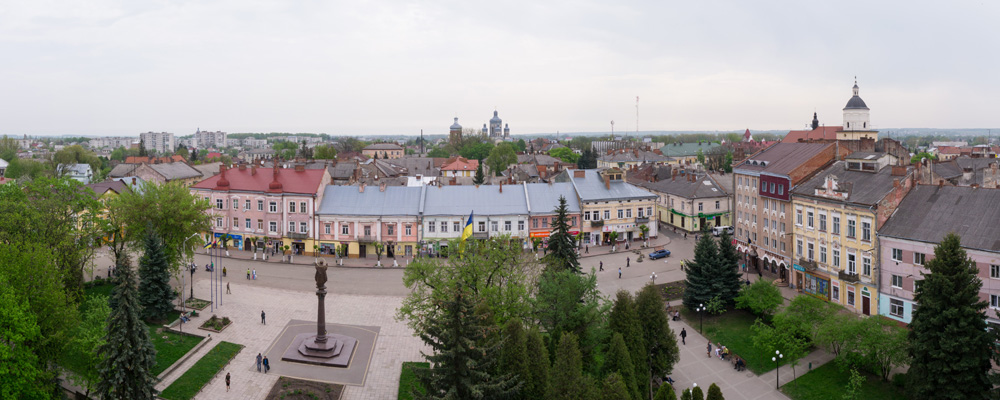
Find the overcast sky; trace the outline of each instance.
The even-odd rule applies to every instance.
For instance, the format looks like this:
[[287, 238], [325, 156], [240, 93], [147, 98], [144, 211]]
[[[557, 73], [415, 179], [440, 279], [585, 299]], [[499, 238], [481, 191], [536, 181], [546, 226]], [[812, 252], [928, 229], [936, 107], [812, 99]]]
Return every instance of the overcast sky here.
[[876, 129], [909, 127], [996, 128], [1000, 99], [1000, 2], [850, 1], [825, 2], [713, 1], [676, 2], [552, 1], [334, 1], [200, 0], [196, 1], [12, 0], [0, 2], [0, 134], [134, 135], [147, 131], [166, 131], [185, 136], [197, 128], [233, 132], [321, 132], [337, 135], [446, 133], [455, 115], [466, 128], [481, 127], [496, 108], [513, 133], [608, 131], [613, 119], [616, 131], [636, 129], [636, 97], [639, 96], [639, 130], [689, 130], [802, 129], [816, 110], [823, 124], [839, 125], [856, 76]]

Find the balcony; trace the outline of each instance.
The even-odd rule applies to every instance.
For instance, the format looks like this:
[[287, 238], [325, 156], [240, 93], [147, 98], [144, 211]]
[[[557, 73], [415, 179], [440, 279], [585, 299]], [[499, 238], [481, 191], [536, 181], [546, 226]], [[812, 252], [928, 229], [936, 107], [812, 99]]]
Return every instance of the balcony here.
[[287, 238], [295, 240], [301, 240], [308, 239], [309, 237], [307, 233], [286, 232], [286, 236]]
[[650, 222], [648, 217], [640, 217], [635, 219], [636, 223], [642, 223], [642, 224]]
[[602, 220], [594, 220], [590, 221], [590, 226], [594, 228], [603, 227], [604, 225], [604, 221]]
[[855, 283], [859, 282], [859, 275], [855, 273], [856, 274], [852, 274], [845, 271], [839, 271], [838, 275], [839, 279], [846, 282], [850, 282]]
[[376, 241], [376, 236], [372, 235], [358, 235], [357, 240], [360, 243], [372, 243]]
[[808, 271], [814, 271], [818, 269], [818, 266], [815, 260], [809, 260], [802, 258], [798, 259], [798, 264]]

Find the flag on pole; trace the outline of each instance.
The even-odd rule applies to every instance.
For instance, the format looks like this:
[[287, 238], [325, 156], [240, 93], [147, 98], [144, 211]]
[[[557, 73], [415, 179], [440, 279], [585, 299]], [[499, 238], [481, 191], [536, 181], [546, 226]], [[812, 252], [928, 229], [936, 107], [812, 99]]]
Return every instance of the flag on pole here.
[[471, 212], [463, 231], [461, 237], [461, 241], [464, 242], [467, 238], [472, 236], [473, 232], [473, 215], [474, 211]]
[[205, 249], [207, 249], [213, 246], [213, 241], [209, 240], [204, 246]]

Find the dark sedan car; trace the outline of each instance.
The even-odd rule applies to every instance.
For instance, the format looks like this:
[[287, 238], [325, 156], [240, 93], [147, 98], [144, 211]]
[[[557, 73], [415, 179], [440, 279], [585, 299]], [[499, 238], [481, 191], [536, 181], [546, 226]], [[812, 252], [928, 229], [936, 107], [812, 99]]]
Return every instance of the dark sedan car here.
[[662, 250], [658, 250], [653, 252], [649, 254], [649, 259], [653, 260], [661, 258], [667, 257], [671, 254], [669, 250], [664, 249]]

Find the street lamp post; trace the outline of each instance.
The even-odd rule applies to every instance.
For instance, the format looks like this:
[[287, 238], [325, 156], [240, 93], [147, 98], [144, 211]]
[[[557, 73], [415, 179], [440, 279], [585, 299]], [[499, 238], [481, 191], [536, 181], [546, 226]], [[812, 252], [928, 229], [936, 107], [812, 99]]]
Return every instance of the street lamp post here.
[[[198, 233], [194, 233], [185, 239], [182, 244], [181, 251], [183, 251], [186, 247], [186, 242], [192, 238], [193, 237], [198, 236]], [[193, 298], [193, 277], [194, 269], [191, 269], [190, 273], [191, 275], [191, 290], [189, 298]], [[182, 298], [182, 308], [185, 303]], [[182, 293], [183, 291], [183, 279], [182, 281]]]
[[697, 312], [699, 312], [700, 318], [700, 332], [704, 333], [703, 332], [703, 313], [706, 309], [703, 304], [699, 304], [699, 305], [696, 309]]
[[776, 390], [780, 388], [779, 383], [779, 376], [780, 368], [779, 364], [781, 359], [783, 358], [783, 354], [780, 353], [780, 351], [776, 350], [775, 353], [776, 356], [772, 357], [772, 362], [773, 360], [776, 364]]

